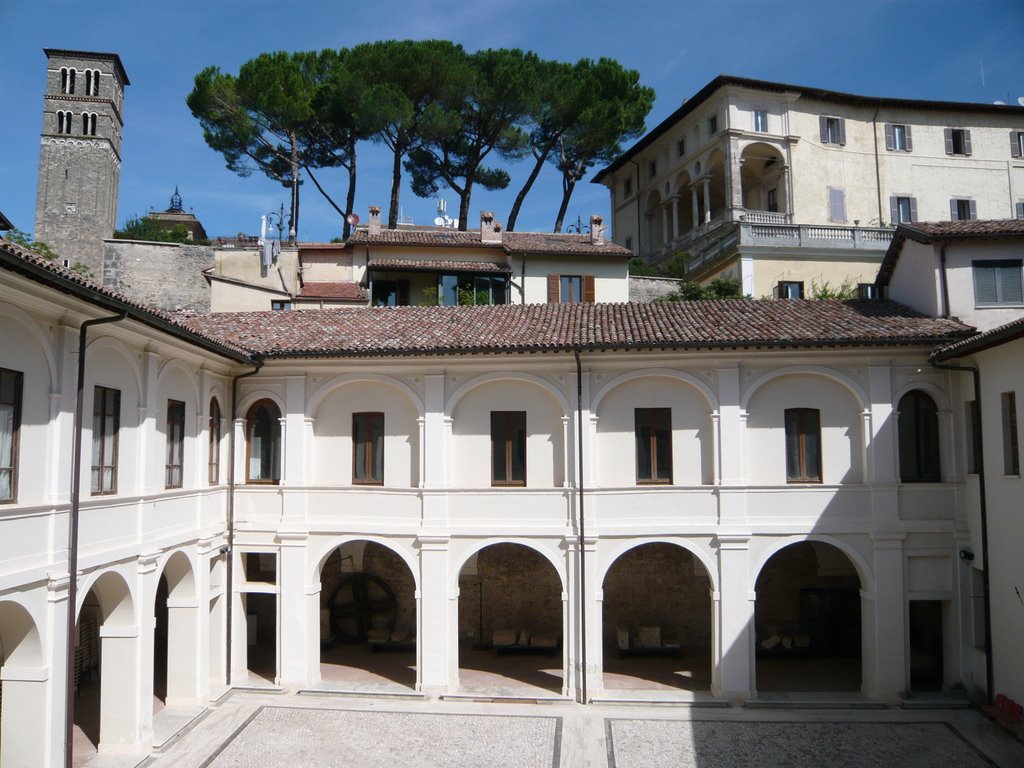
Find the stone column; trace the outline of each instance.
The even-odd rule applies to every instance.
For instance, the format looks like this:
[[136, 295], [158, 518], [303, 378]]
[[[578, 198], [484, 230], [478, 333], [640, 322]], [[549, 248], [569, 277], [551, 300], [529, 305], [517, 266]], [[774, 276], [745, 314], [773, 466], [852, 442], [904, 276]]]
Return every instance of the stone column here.
[[726, 209], [743, 208], [744, 204], [742, 192], [742, 182], [741, 169], [742, 159], [736, 138], [730, 138], [725, 147], [726, 156], [725, 161], [726, 176], [725, 182]]
[[690, 186], [692, 202], [692, 231], [697, 229], [700, 225], [698, 189], [695, 183]]
[[704, 223], [707, 224], [711, 222], [711, 209], [710, 186], [710, 177], [705, 177], [703, 180], [703, 197], [705, 210], [704, 211]]
[[[149, 745], [143, 742], [141, 735], [143, 726], [141, 714], [142, 703], [139, 699], [140, 634], [138, 626], [109, 626], [105, 624], [99, 628], [102, 672], [101, 681], [100, 741], [98, 750], [100, 754], [135, 754], [145, 750]], [[151, 713], [152, 702], [148, 700], [144, 703]]]
[[3, 691], [3, 712], [0, 742], [3, 746], [2, 757], [4, 766], [49, 766], [53, 768], [64, 765], [60, 751], [49, 752], [51, 745], [49, 735], [52, 730], [59, 729], [63, 738], [63, 719], [50, 723], [47, 718], [47, 687], [62, 681], [50, 681], [49, 669], [43, 666], [27, 667], [6, 663], [0, 671]]
[[748, 699], [754, 689], [754, 614], [756, 594], [751, 587], [749, 577], [749, 535], [721, 535], [717, 536], [718, 546], [720, 582], [720, 628], [718, 645], [714, 650], [714, 663], [718, 668], [718, 677], [720, 689], [712, 692], [736, 702]]
[[[146, 350], [142, 355], [142, 389], [139, 393], [137, 443], [134, 459], [137, 471], [134, 489], [121, 484], [126, 479], [127, 472], [118, 472], [118, 493], [146, 493], [164, 489], [164, 481], [165, 461], [163, 451], [164, 441], [158, 437], [157, 421], [159, 410], [166, 407], [166, 403], [162, 404], [157, 403], [158, 393], [157, 377], [160, 364], [160, 355]], [[119, 444], [119, 448], [122, 452], [126, 446]], [[83, 444], [83, 457], [87, 454]], [[86, 398], [87, 404], [91, 398]], [[122, 469], [126, 469], [123, 462]]]
[[874, 560], [874, 594], [862, 588], [865, 609], [862, 613], [863, 690], [867, 695], [892, 702], [898, 701], [900, 692], [907, 687], [905, 620], [906, 611], [903, 542], [905, 535], [901, 533], [881, 533], [872, 535]]
[[[277, 593], [278, 610], [279, 664], [279, 680], [282, 685], [307, 683], [318, 677], [319, 661], [318, 652], [310, 659], [310, 648], [316, 645], [307, 641], [310, 634], [319, 639], [319, 617], [317, 597], [309, 595], [306, 558], [308, 535], [305, 531], [294, 530], [290, 531], [279, 531], [276, 538], [280, 546]], [[316, 610], [310, 611], [311, 603]]]
[[205, 697], [201, 693], [200, 674], [200, 658], [207, 656], [207, 649], [199, 646], [199, 617], [200, 603], [196, 596], [185, 598], [167, 598], [168, 626], [166, 706], [171, 707], [189, 707], [203, 704]]
[[677, 194], [668, 199], [671, 207], [672, 215], [672, 239], [676, 240], [680, 237], [679, 218], [679, 210], [678, 208], [679, 198]]
[[457, 677], [458, 659], [458, 591], [456, 587], [454, 601], [449, 590], [448, 555], [449, 537], [445, 535], [420, 536], [417, 540], [420, 556], [419, 588], [416, 593], [417, 611], [417, 689], [432, 694], [442, 693], [454, 684], [450, 672], [453, 666]]
[[661, 206], [662, 220], [662, 244], [665, 245], [670, 241], [669, 216], [667, 209], [668, 205], [664, 202]]

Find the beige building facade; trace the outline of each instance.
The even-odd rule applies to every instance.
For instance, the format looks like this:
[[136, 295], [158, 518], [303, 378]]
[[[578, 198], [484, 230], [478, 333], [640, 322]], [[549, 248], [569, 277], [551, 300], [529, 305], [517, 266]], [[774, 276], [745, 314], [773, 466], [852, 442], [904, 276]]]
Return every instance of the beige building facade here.
[[890, 241], [893, 226], [899, 222], [1007, 218], [1024, 215], [1024, 107], [868, 97], [723, 75], [716, 78], [593, 179], [611, 191], [613, 240], [655, 265], [682, 254], [691, 278], [702, 282], [720, 275], [742, 278], [745, 293], [759, 297], [799, 290], [779, 283], [802, 283], [802, 291], [812, 294], [814, 284], [871, 283]]

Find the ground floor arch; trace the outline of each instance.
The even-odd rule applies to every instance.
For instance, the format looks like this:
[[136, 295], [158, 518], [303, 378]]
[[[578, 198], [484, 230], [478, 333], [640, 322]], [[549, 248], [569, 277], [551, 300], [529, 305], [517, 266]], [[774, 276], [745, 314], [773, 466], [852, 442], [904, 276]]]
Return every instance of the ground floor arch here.
[[418, 605], [415, 576], [402, 556], [385, 545], [370, 540], [353, 540], [336, 547], [324, 560], [320, 569], [319, 635], [320, 639], [320, 677], [325, 683], [393, 683], [413, 689], [417, 682]]
[[[47, 695], [47, 674], [40, 674], [45, 668], [39, 629], [33, 617], [25, 607], [15, 601], [0, 601], [0, 665], [2, 672], [0, 683], [0, 765], [44, 765], [46, 741], [44, 725], [46, 721]], [[26, 738], [26, 734], [34, 734], [34, 738]]]
[[154, 602], [153, 669], [154, 712], [164, 706], [186, 706], [198, 704], [200, 699], [199, 658], [199, 604], [195, 583], [195, 575], [190, 560], [184, 552], [176, 551], [168, 558], [158, 579]]
[[530, 686], [560, 694], [565, 692], [564, 642], [566, 631], [564, 589], [561, 576], [547, 556], [526, 544], [504, 542], [486, 545], [466, 559], [458, 573], [458, 678], [462, 688], [491, 687], [511, 684]]
[[819, 541], [801, 541], [781, 548], [766, 561], [758, 574], [755, 587], [756, 599], [754, 616], [756, 688], [758, 692], [781, 691], [861, 691], [863, 675], [862, 638], [863, 604], [861, 578], [852, 560], [836, 546]]
[[707, 691], [712, 687], [714, 621], [711, 577], [705, 565], [688, 549], [674, 543], [652, 542], [637, 545], [617, 557], [605, 574], [602, 586], [602, 638], [604, 687], [608, 689], [625, 688], [682, 689], [693, 691]]

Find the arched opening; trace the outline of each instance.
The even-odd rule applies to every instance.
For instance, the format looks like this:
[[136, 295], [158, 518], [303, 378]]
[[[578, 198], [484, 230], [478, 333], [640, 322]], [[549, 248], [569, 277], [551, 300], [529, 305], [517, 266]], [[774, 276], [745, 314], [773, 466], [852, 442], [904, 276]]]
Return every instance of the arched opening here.
[[685, 548], [669, 543], [650, 543], [635, 547], [619, 556], [608, 570], [603, 583], [603, 606], [604, 688], [710, 690], [712, 671], [712, 617], [711, 581], [705, 566]]
[[44, 664], [38, 629], [32, 617], [24, 607], [14, 602], [4, 601], [0, 603], [0, 664], [2, 668], [2, 681], [0, 685], [0, 765], [44, 765], [45, 742], [43, 725], [46, 721], [47, 683], [32, 672]]
[[321, 678], [325, 683], [391, 685], [414, 688], [416, 683], [417, 613], [415, 577], [407, 564], [395, 551], [375, 542], [360, 540], [347, 542], [334, 550], [321, 567], [320, 616]]
[[[701, 214], [705, 211], [705, 202], [709, 203], [707, 221], [713, 221], [725, 213], [727, 205], [725, 183], [725, 155], [717, 149], [712, 151], [708, 158], [706, 172], [708, 182], [709, 200], [705, 201], [702, 187], [700, 196]], [[703, 214], [701, 220], [705, 220]]]
[[665, 244], [664, 228], [665, 226], [661, 194], [654, 190], [648, 197], [645, 215], [647, 226], [647, 240], [650, 252], [658, 252]]
[[222, 414], [218, 399], [214, 397], [210, 399], [209, 409], [208, 432], [208, 485], [215, 486], [220, 484], [220, 459], [222, 428]]
[[682, 172], [676, 179], [674, 186], [677, 197], [675, 204], [677, 209], [678, 223], [678, 236], [684, 236], [693, 230], [698, 222], [694, 221], [693, 210], [693, 197], [691, 187], [691, 178], [688, 172]]
[[933, 399], [923, 391], [913, 389], [901, 398], [898, 405], [898, 432], [900, 477], [902, 482], [940, 482], [940, 474], [938, 410]]
[[861, 615], [860, 578], [851, 560], [837, 547], [817, 541], [806, 541], [787, 546], [772, 556], [763, 567], [756, 581], [755, 633], [756, 637], [756, 687], [758, 691], [859, 691], [861, 687]]
[[564, 632], [564, 616], [561, 578], [551, 562], [540, 553], [524, 545], [513, 543], [501, 543], [484, 547], [464, 564], [459, 575], [458, 633], [459, 637], [459, 678], [463, 689], [484, 689], [498, 687], [533, 687], [560, 694], [564, 688], [565, 674], [562, 647]]
[[742, 205], [748, 212], [771, 213], [786, 213], [786, 192], [784, 187], [783, 156], [777, 148], [764, 143], [755, 143], [744, 147], [741, 156], [741, 173]]
[[74, 669], [75, 695], [73, 750], [76, 764], [82, 764], [99, 750], [127, 753], [136, 751], [139, 732], [138, 677], [140, 643], [134, 604], [127, 582], [117, 572], [107, 572], [100, 576], [85, 595], [78, 616], [78, 630]]
[[277, 404], [267, 398], [253, 404], [248, 411], [246, 419], [246, 478], [248, 483], [277, 484], [280, 479], [281, 451], [281, 414]]
[[169, 559], [159, 579], [154, 604], [154, 660], [153, 671], [154, 713], [166, 706], [184, 706], [197, 703], [199, 697], [197, 660], [198, 650], [198, 606], [191, 565], [185, 553], [176, 552]]

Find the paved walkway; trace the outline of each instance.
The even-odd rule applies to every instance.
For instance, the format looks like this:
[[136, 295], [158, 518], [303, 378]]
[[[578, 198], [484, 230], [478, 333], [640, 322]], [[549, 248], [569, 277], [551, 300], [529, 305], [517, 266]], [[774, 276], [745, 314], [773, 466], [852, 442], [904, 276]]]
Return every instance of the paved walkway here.
[[143, 764], [157, 768], [323, 768], [329, 766], [352, 768], [442, 768], [663, 768], [735, 768], [777, 766], [789, 768], [851, 768], [855, 766], [980, 768], [1024, 766], [1024, 746], [972, 710], [907, 710], [702, 708], [679, 706], [478, 703], [436, 700], [388, 700], [330, 695], [234, 691]]

